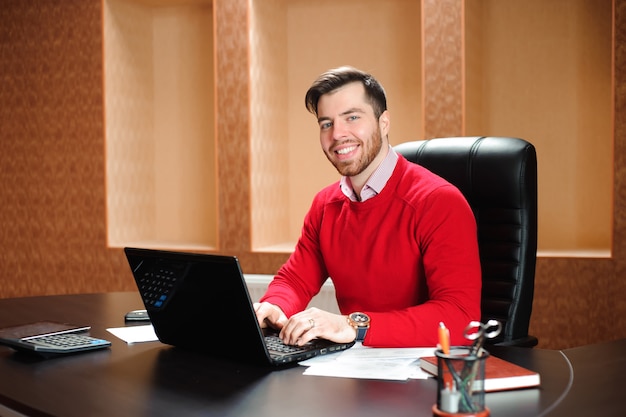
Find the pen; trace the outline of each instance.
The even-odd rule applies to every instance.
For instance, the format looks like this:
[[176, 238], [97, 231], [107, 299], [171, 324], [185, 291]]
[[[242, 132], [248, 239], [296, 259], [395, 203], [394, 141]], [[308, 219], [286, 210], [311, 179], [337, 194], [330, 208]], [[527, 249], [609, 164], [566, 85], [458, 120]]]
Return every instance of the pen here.
[[[439, 374], [442, 379], [443, 388], [441, 392], [442, 405], [445, 404], [444, 407], [445, 411], [450, 412], [456, 412], [458, 408], [459, 395], [456, 389], [458, 381], [454, 381], [459, 378], [454, 372], [454, 370], [450, 363], [448, 358], [439, 358], [439, 365], [444, 369], [439, 369]], [[443, 322], [440, 322], [438, 329], [438, 338], [439, 342], [438, 346], [445, 355], [450, 355], [450, 333]], [[443, 368], [443, 364], [446, 364], [448, 369]]]
[[445, 355], [449, 354], [450, 346], [450, 335], [449, 330], [448, 330], [443, 322], [440, 322], [439, 325], [438, 332], [439, 346], [441, 350], [442, 350]]

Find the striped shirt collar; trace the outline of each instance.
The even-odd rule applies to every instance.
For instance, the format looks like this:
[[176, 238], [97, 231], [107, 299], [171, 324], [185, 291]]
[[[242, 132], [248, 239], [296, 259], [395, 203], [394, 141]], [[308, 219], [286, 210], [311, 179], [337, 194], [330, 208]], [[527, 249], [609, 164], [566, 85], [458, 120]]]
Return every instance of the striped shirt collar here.
[[398, 155], [389, 144], [389, 151], [386, 157], [372, 174], [361, 191], [361, 198], [359, 200], [351, 184], [350, 177], [342, 176], [340, 180], [340, 187], [343, 193], [352, 201], [356, 202], [358, 201], [363, 202], [375, 196], [381, 192], [391, 176], [398, 160]]

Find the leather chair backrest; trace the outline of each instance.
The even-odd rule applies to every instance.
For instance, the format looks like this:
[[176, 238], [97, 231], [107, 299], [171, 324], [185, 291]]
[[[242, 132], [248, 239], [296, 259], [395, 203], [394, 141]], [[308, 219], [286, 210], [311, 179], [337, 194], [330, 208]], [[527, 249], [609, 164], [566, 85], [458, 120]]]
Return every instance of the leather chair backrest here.
[[421, 165], [457, 186], [469, 202], [476, 218], [483, 284], [482, 295], [482, 320], [497, 319], [503, 324], [503, 330], [499, 338], [491, 343], [528, 346], [537, 344], [537, 339], [527, 334], [532, 310], [537, 243], [537, 162], [535, 147], [523, 139], [503, 137], [457, 137], [416, 141], [399, 144], [393, 148], [410, 161]]

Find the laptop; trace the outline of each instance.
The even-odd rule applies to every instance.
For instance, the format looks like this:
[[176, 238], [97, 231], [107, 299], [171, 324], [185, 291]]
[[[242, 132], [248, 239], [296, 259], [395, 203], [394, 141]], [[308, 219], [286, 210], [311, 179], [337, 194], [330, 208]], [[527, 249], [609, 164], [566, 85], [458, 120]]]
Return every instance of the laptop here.
[[267, 365], [280, 365], [291, 364], [317, 356], [341, 351], [350, 348], [354, 343], [337, 343], [317, 338], [303, 347], [288, 346], [282, 343], [274, 330], [260, 328], [238, 259], [233, 256], [176, 252], [128, 247], [124, 250], [146, 310], [157, 336], [162, 343], [236, 361]]

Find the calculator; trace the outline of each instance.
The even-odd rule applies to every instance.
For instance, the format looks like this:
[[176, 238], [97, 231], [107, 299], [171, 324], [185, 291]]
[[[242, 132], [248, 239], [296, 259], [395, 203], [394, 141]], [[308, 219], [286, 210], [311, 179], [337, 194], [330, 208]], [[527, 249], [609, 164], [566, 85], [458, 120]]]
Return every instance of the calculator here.
[[31, 345], [33, 351], [47, 353], [59, 353], [74, 352], [97, 349], [105, 347], [109, 347], [112, 344], [107, 340], [92, 337], [87, 335], [74, 333], [68, 333], [64, 334], [57, 334], [37, 336], [20, 339], [21, 344]]
[[90, 336], [86, 333], [91, 328], [88, 326], [77, 326], [63, 323], [49, 322], [38, 322], [29, 324], [0, 329], [0, 344], [5, 345], [17, 350], [37, 353], [43, 355], [53, 355], [60, 354], [75, 353], [106, 348], [111, 347], [111, 341]]

